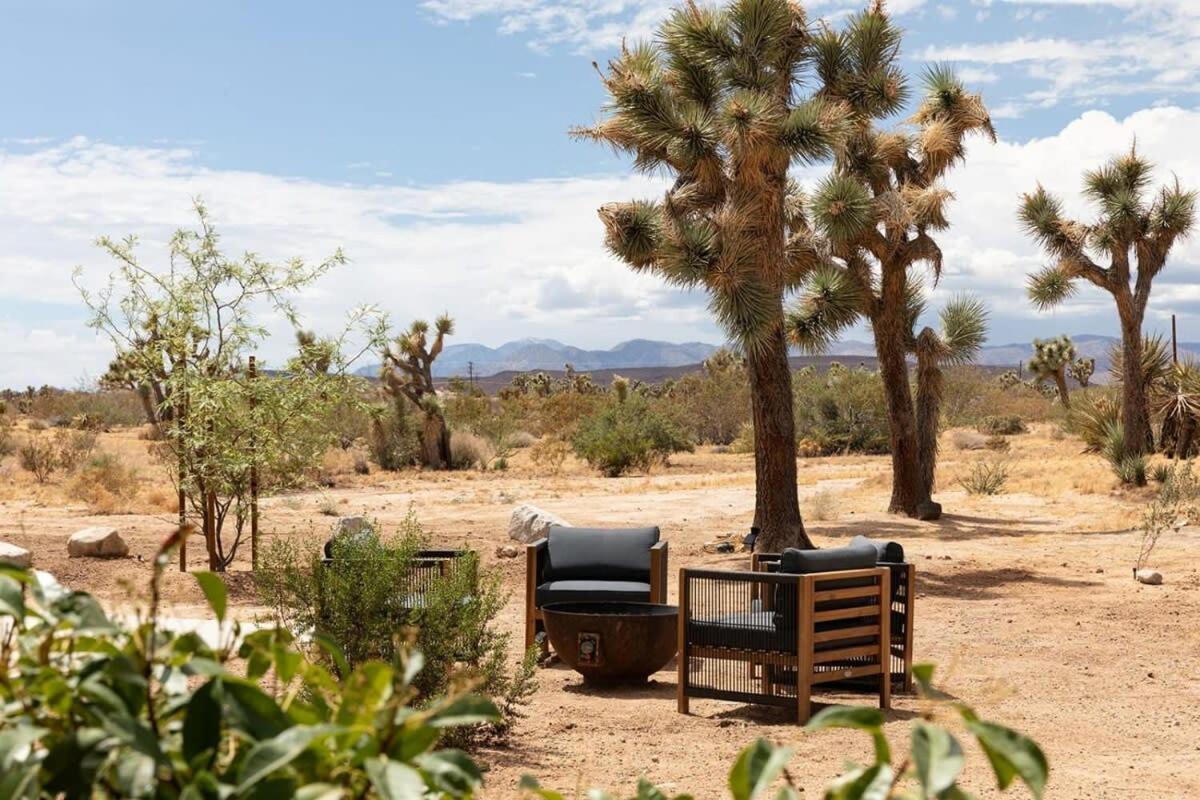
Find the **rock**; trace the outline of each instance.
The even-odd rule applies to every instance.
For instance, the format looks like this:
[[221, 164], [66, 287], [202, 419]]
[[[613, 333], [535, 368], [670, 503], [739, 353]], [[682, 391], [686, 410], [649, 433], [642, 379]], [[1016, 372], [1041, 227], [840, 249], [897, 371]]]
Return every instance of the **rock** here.
[[510, 518], [508, 534], [511, 539], [524, 544], [530, 544], [545, 536], [552, 525], [569, 526], [568, 522], [553, 514], [528, 504], [523, 504], [515, 508]]
[[1135, 570], [1135, 578], [1138, 582], [1149, 585], [1161, 585], [1163, 582], [1163, 577], [1161, 573], [1156, 570], [1145, 568]]
[[19, 568], [27, 569], [31, 567], [32, 559], [30, 552], [25, 549], [9, 543], [4, 542], [0, 542], [0, 563]]
[[501, 545], [496, 548], [495, 554], [499, 558], [517, 558], [520, 554], [520, 549], [515, 545]]
[[942, 505], [931, 500], [920, 503], [917, 508], [917, 519], [921, 521], [934, 521], [940, 519], [942, 512]]
[[68, 543], [68, 555], [72, 558], [81, 557], [104, 558], [121, 558], [128, 555], [128, 547], [121, 537], [116, 528], [98, 526], [81, 529], [70, 536]]

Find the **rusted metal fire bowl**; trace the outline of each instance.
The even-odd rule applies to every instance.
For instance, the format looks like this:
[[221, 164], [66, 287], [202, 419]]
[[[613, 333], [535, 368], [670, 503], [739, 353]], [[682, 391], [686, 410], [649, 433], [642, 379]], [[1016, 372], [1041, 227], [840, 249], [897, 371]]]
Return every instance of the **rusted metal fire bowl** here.
[[542, 608], [547, 636], [556, 654], [591, 683], [643, 682], [666, 665], [677, 652], [678, 610], [676, 606], [629, 602], [565, 602], [548, 604]]

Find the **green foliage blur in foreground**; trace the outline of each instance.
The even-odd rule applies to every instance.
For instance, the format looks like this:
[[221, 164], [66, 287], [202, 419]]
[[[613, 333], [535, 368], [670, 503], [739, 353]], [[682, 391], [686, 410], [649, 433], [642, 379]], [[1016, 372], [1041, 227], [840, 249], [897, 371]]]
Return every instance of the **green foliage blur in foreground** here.
[[[932, 686], [933, 665], [917, 664], [913, 670], [926, 711], [913, 725], [909, 749], [897, 759], [883, 730], [885, 715], [875, 708], [833, 706], [823, 709], [804, 726], [809, 732], [838, 727], [862, 730], [872, 738], [874, 753], [873, 763], [853, 766], [824, 790], [824, 800], [971, 800], [972, 795], [957, 785], [965, 760], [963, 748], [946, 723], [953, 721], [974, 738], [990, 762], [999, 790], [1004, 791], [1020, 778], [1034, 798], [1042, 798], [1048, 775], [1048, 762], [1036, 743], [1011, 729], [979, 718], [971, 708], [950, 698]], [[728, 776], [729, 796], [734, 800], [755, 800], [772, 796], [776, 800], [801, 800], [803, 790], [786, 768], [794, 752], [759, 738], [739, 754]], [[692, 794], [668, 795], [643, 778], [630, 800], [692, 800]], [[542, 788], [534, 778], [527, 776], [520, 782], [528, 797], [544, 800], [566, 800], [563, 794]], [[616, 800], [611, 794], [594, 790], [587, 795], [588, 800]]]
[[[158, 582], [179, 537], [167, 539], [156, 558], [149, 613], [133, 629], [109, 618], [90, 594], [68, 591], [46, 576], [0, 566], [0, 798], [175, 798], [198, 800], [233, 798], [323, 800], [354, 797], [403, 798], [470, 798], [483, 781], [479, 770], [465, 753], [436, 747], [444, 729], [497, 721], [491, 702], [463, 692], [412, 708], [413, 683], [424, 662], [418, 653], [401, 653], [393, 663], [367, 661], [351, 671], [334, 652], [334, 671], [308, 660], [285, 632], [269, 629], [248, 634], [235, 652], [231, 644], [239, 639], [237, 622], [228, 622], [225, 584], [211, 572], [196, 576], [221, 626], [223, 645], [212, 649], [196, 633], [174, 634], [163, 629], [158, 618]], [[245, 663], [234, 672], [229, 664], [235, 657]]]
[[[318, 640], [336, 665], [332, 671], [308, 659], [285, 631], [261, 630], [241, 638], [238, 623], [228, 620], [225, 584], [211, 572], [196, 576], [221, 628], [221, 644], [213, 649], [194, 633], [175, 634], [162, 628], [158, 615], [159, 579], [181, 534], [167, 538], [156, 557], [148, 615], [132, 628], [109, 618], [91, 595], [66, 590], [46, 575], [0, 565], [0, 797], [22, 800], [49, 798], [167, 798], [185, 800], [382, 798], [412, 800], [474, 797], [482, 784], [482, 772], [466, 753], [437, 746], [446, 729], [498, 721], [498, 710], [486, 699], [459, 691], [416, 708], [414, 682], [424, 663], [420, 655], [401, 650], [393, 662], [367, 661], [351, 670], [333, 645]], [[883, 730], [884, 714], [868, 707], [829, 707], [812, 718], [807, 729], [854, 728], [870, 734], [875, 749], [872, 764], [851, 767], [824, 792], [826, 800], [963, 800], [972, 796], [956, 785], [965, 760], [961, 743], [942, 722], [953, 719], [984, 751], [1002, 791], [1020, 779], [1036, 799], [1042, 796], [1048, 773], [1046, 758], [1033, 741], [1005, 727], [979, 719], [972, 710], [931, 688], [932, 666], [913, 668], [928, 708], [913, 727], [909, 752], [897, 761]], [[799, 800], [801, 791], [786, 766], [793, 752], [758, 739], [738, 756], [728, 778], [733, 800], [752, 800], [772, 795], [778, 800]], [[526, 777], [520, 785], [532, 798], [559, 800], [563, 797]], [[643, 778], [635, 800], [666, 800], [667, 796]], [[593, 790], [588, 800], [612, 798]]]

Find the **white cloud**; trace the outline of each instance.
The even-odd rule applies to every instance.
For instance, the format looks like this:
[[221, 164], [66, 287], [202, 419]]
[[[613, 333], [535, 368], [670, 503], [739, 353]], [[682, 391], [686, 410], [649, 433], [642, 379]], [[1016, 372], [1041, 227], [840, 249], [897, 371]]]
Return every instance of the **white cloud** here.
[[[73, 265], [82, 264], [89, 285], [99, 284], [113, 267], [92, 243], [97, 235], [139, 234], [146, 264], [162, 265], [169, 232], [190, 222], [190, 196], [203, 195], [220, 226], [229, 250], [253, 249], [266, 258], [319, 258], [343, 246], [352, 264], [322, 280], [299, 304], [307, 322], [318, 330], [335, 330], [347, 310], [361, 303], [377, 303], [399, 323], [448, 310], [459, 319], [459, 341], [501, 342], [524, 336], [556, 337], [583, 346], [607, 346], [632, 337], [720, 340], [721, 334], [708, 317], [702, 295], [683, 296], [651, 277], [632, 273], [605, 253], [595, 208], [608, 200], [658, 196], [664, 183], [640, 176], [599, 176], [510, 182], [459, 182], [421, 187], [333, 184], [240, 171], [206, 169], [188, 150], [120, 147], [77, 139], [26, 153], [0, 152], [0, 322], [0, 387], [50, 382], [69, 386], [81, 375], [101, 372], [109, 350], [83, 326], [81, 305], [69, 278]], [[1160, 181], [1174, 171], [1186, 186], [1200, 187], [1200, 152], [1193, 147], [1200, 111], [1165, 107], [1144, 110], [1121, 120], [1099, 111], [1087, 112], [1057, 134], [1023, 143], [971, 140], [967, 162], [952, 173], [949, 186], [957, 196], [950, 209], [952, 228], [940, 236], [947, 267], [938, 298], [962, 289], [982, 293], [1006, 327], [996, 333], [1000, 339], [1022, 338], [1035, 315], [1023, 297], [1024, 275], [1044, 262], [1015, 222], [1018, 196], [1040, 182], [1063, 197], [1071, 214], [1089, 214], [1078, 194], [1082, 172], [1137, 140], [1140, 151], [1160, 164]], [[1155, 295], [1154, 311], [1200, 313], [1194, 285], [1200, 266], [1200, 244], [1193, 238], [1179, 248]], [[1078, 321], [1064, 330], [1092, 330], [1112, 322], [1106, 297], [1091, 289], [1059, 314]], [[262, 355], [277, 360], [289, 340], [279, 337]]]
[[[660, 21], [679, 4], [679, 0], [422, 0], [421, 7], [437, 21], [444, 23], [464, 23], [479, 19], [493, 20], [501, 34], [521, 37], [535, 50], [544, 51], [560, 46], [583, 53], [618, 47], [623, 39], [649, 38]], [[816, 13], [843, 14], [863, 7], [861, 0], [816, 0], [805, 4]], [[904, 14], [923, 5], [925, 0], [892, 0], [887, 6], [893, 14]]]

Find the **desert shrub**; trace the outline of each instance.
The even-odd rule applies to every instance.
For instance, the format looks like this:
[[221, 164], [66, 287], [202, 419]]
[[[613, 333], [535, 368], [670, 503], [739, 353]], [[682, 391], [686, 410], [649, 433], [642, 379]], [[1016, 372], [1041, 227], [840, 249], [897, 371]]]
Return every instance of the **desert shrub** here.
[[754, 428], [752, 422], [746, 422], [740, 428], [737, 436], [731, 444], [730, 448], [733, 453], [744, 454], [749, 454], [754, 452]]
[[39, 393], [32, 399], [26, 413], [39, 418], [60, 420], [69, 425], [84, 421], [95, 430], [117, 426], [133, 426], [145, 422], [146, 416], [142, 400], [136, 392], [128, 389], [100, 390], [65, 390], [52, 389]]
[[525, 409], [526, 416], [520, 418], [533, 420], [533, 432], [540, 436], [557, 436], [564, 440], [571, 440], [583, 420], [595, 414], [609, 401], [604, 394], [592, 393], [560, 392], [544, 397], [525, 397], [512, 401], [506, 401], [516, 409]]
[[683, 376], [671, 388], [668, 404], [673, 411], [676, 420], [694, 441], [705, 444], [727, 445], [733, 442], [743, 425], [749, 421], [751, 413], [749, 383], [744, 369], [739, 361], [728, 359], [710, 359], [703, 370]]
[[631, 394], [624, 400], [615, 400], [596, 414], [582, 420], [572, 442], [576, 454], [609, 477], [616, 477], [632, 469], [645, 471], [658, 464], [665, 464], [671, 454], [679, 452], [692, 452], [693, 445], [676, 425], [651, 407], [645, 399], [635, 394]]
[[1008, 452], [1011, 448], [1011, 443], [1007, 437], [1000, 435], [994, 435], [986, 438], [985, 443], [986, 449], [998, 452]]
[[400, 415], [390, 406], [375, 408], [371, 417], [368, 441], [368, 446], [372, 458], [380, 468], [389, 471], [396, 471], [415, 465], [419, 461], [420, 445], [419, 436], [409, 415]]
[[27, 425], [27, 429], [31, 432], [41, 432], [47, 430], [47, 425], [42, 419], [31, 419]]
[[970, 495], [996, 495], [1001, 493], [1008, 479], [1010, 471], [1009, 463], [1002, 459], [991, 459], [977, 462], [973, 464], [967, 474], [959, 478], [959, 483]]
[[1106, 425], [1105, 436], [1099, 452], [1109, 464], [1114, 474], [1125, 485], [1144, 486], [1147, 482], [1147, 463], [1144, 455], [1130, 451], [1127, 445], [1123, 425], [1118, 421], [1111, 421]]
[[854, 453], [877, 454], [890, 452], [889, 426], [882, 383], [878, 372], [861, 368], [850, 369], [842, 367], [824, 372], [797, 372], [793, 380], [797, 440], [811, 443], [809, 449], [821, 455]]
[[557, 437], [547, 436], [537, 441], [530, 449], [530, 459], [534, 466], [548, 470], [551, 474], [556, 475], [562, 470], [566, 459], [572, 452], [572, 446], [570, 442]]
[[495, 452], [489, 442], [483, 437], [467, 431], [454, 430], [450, 436], [451, 465], [452, 469], [467, 469], [475, 467], [486, 469], [493, 457]]
[[1121, 412], [1119, 397], [1109, 392], [1092, 392], [1085, 395], [1078, 395], [1066, 418], [1066, 430], [1082, 438], [1089, 451], [1098, 452], [1102, 450], [1108, 437], [1111, 426], [1120, 423]]
[[961, 430], [955, 430], [949, 435], [952, 443], [956, 449], [970, 451], [986, 449], [989, 439], [975, 431]]
[[837, 497], [828, 491], [823, 490], [815, 493], [808, 500], [805, 518], [820, 521], [832, 520], [836, 517]]
[[31, 436], [18, 448], [18, 457], [22, 468], [34, 474], [36, 480], [40, 483], [46, 483], [59, 468], [58, 455], [58, 449], [53, 442], [43, 436]]
[[119, 457], [112, 453], [100, 452], [91, 456], [79, 468], [69, 486], [72, 496], [84, 502], [94, 511], [102, 513], [114, 513], [127, 510], [137, 493], [139, 486], [137, 470], [121, 461]]
[[1160, 465], [1161, 473], [1155, 476], [1159, 479], [1160, 486], [1154, 498], [1144, 510], [1142, 520], [1142, 532], [1138, 555], [1134, 566], [1134, 570], [1146, 567], [1161, 536], [1168, 531], [1180, 531], [1183, 527], [1195, 524], [1200, 517], [1200, 482], [1193, 470], [1193, 463], [1188, 461], [1167, 465]]
[[373, 535], [339, 537], [333, 544], [333, 562], [323, 564], [320, 551], [307, 551], [289, 541], [277, 540], [267, 549], [255, 577], [263, 601], [274, 611], [277, 622], [298, 637], [318, 637], [334, 642], [352, 668], [372, 660], [394, 660], [403, 642], [402, 632], [412, 630], [412, 644], [422, 651], [427, 666], [414, 681], [419, 703], [443, 693], [461, 681], [473, 681], [480, 692], [495, 699], [502, 710], [502, 719], [486, 732], [497, 733], [518, 716], [532, 692], [536, 650], [532, 648], [515, 672], [508, 671], [509, 635], [498, 630], [495, 621], [505, 602], [499, 575], [481, 570], [476, 554], [468, 554], [455, 562], [454, 567], [418, 594], [413, 561], [425, 543], [424, 532], [411, 512], [396, 536], [385, 541]]
[[367, 453], [361, 450], [356, 450], [352, 453], [353, 461], [353, 468], [355, 473], [361, 475], [366, 475], [370, 473], [370, 468], [369, 457]]
[[977, 366], [963, 365], [950, 367], [944, 370], [942, 412], [944, 424], [948, 426], [977, 426], [985, 417], [993, 415], [1012, 415], [1028, 422], [1039, 422], [1060, 419], [1063, 413], [1061, 407], [1036, 389], [1022, 382], [1014, 371], [1010, 380], [996, 377], [995, 373]]
[[72, 471], [84, 461], [90, 457], [95, 450], [98, 440], [97, 432], [86, 430], [55, 430], [53, 440], [56, 451], [57, 465], [64, 471]]
[[527, 431], [521, 430], [517, 430], [512, 436], [511, 441], [512, 447], [516, 449], [525, 449], [534, 446], [539, 440], [537, 437]]
[[0, 421], [0, 459], [8, 456], [14, 453], [17, 448], [10, 427], [7, 423]]
[[1028, 429], [1023, 420], [1015, 415], [990, 415], [983, 418], [977, 425], [977, 430], [981, 433], [991, 436], [1005, 436], [1025, 433]]
[[1166, 463], [1158, 463], [1152, 467], [1149, 474], [1155, 482], [1162, 484], [1167, 482], [1172, 475], [1173, 465]]
[[450, 697], [422, 696], [416, 709], [412, 681], [423, 676], [421, 655], [405, 650], [390, 662], [372, 661], [344, 671], [312, 660], [286, 631], [263, 629], [241, 637], [239, 623], [227, 618], [228, 598], [224, 583], [212, 572], [195, 575], [223, 634], [215, 646], [193, 633], [176, 634], [160, 624], [158, 600], [160, 578], [172, 555], [166, 547], [155, 556], [150, 605], [130, 624], [128, 616], [110, 618], [91, 595], [65, 589], [46, 573], [30, 573], [6, 567], [0, 571], [0, 624], [10, 631], [0, 652], [0, 708], [1, 797], [10, 798], [226, 798], [426, 797], [441, 800], [476, 797], [483, 779], [480, 770], [463, 752], [438, 749], [446, 731], [500, 718], [493, 704], [454, 685]]

